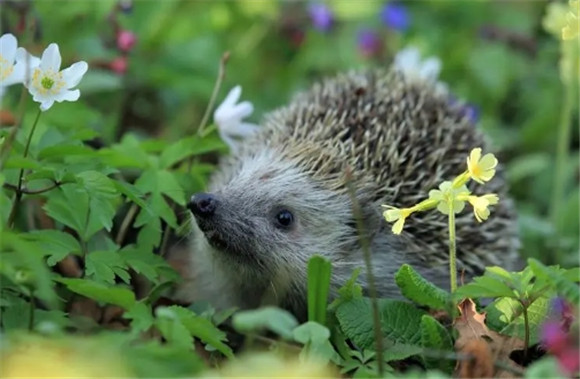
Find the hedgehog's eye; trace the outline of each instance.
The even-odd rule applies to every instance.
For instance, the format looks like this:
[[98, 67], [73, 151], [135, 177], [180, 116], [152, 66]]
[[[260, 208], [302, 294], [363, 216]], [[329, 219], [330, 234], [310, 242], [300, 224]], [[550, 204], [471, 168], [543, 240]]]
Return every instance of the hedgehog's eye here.
[[288, 228], [292, 225], [294, 221], [294, 217], [292, 213], [289, 211], [284, 209], [278, 212], [275, 217], [277, 226], [281, 228]]

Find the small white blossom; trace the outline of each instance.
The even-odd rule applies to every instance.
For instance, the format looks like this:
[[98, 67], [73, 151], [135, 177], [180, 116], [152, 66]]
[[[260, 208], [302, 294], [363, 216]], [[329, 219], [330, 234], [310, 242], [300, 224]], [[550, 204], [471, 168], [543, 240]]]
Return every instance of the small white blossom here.
[[438, 93], [444, 94], [448, 92], [447, 86], [443, 83], [438, 81], [438, 77], [441, 70], [441, 62], [439, 58], [435, 57], [430, 57], [422, 60], [419, 50], [413, 47], [408, 47], [398, 52], [396, 56], [395, 55], [394, 64], [395, 68], [399, 70], [410, 80], [415, 80], [427, 82], [434, 85]]
[[80, 81], [88, 69], [88, 64], [83, 61], [75, 63], [66, 69], [60, 71], [61, 63], [61, 58], [58, 45], [52, 42], [44, 51], [39, 65], [33, 72], [31, 81], [27, 86], [35, 101], [41, 103], [40, 108], [43, 112], [51, 107], [55, 101], [59, 102], [66, 101], [76, 101], [80, 96], [80, 92], [78, 89], [72, 90]]
[[250, 123], [243, 122], [244, 118], [252, 114], [253, 110], [253, 105], [248, 101], [237, 103], [240, 97], [242, 90], [240, 86], [235, 86], [228, 94], [222, 103], [219, 105], [214, 113], [214, 121], [218, 128], [219, 133], [223, 141], [229, 146], [232, 151], [237, 151], [238, 142], [234, 137], [241, 139], [248, 137], [258, 130], [258, 125]]
[[3, 92], [6, 87], [15, 84], [24, 82], [26, 78], [26, 65], [30, 68], [28, 72], [29, 74], [38, 65], [40, 61], [38, 58], [28, 54], [24, 48], [17, 46], [17, 40], [15, 36], [9, 33], [0, 36], [0, 88]]

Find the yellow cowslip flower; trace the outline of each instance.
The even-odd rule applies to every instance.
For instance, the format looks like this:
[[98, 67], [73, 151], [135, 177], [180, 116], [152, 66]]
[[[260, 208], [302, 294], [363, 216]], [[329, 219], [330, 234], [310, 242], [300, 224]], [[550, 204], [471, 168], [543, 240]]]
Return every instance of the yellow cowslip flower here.
[[485, 220], [487, 220], [490, 214], [489, 205], [495, 205], [499, 202], [499, 197], [495, 194], [488, 194], [481, 196], [476, 196], [470, 195], [463, 197], [472, 205], [475, 217], [479, 223]]
[[567, 23], [566, 19], [568, 8], [564, 3], [553, 2], [548, 4], [546, 8], [546, 13], [542, 21], [542, 24], [545, 30], [557, 38], [561, 37], [563, 28], [566, 27]]
[[493, 154], [489, 153], [481, 157], [482, 148], [474, 148], [470, 153], [470, 155], [467, 159], [467, 164], [470, 177], [477, 182], [481, 184], [488, 181], [492, 179], [495, 174], [495, 168], [499, 162]]
[[401, 209], [390, 206], [382, 206], [390, 209], [388, 209], [382, 214], [387, 222], [391, 222], [396, 221], [392, 227], [392, 232], [397, 235], [401, 233], [406, 219], [414, 210], [411, 208], [405, 208]]
[[445, 181], [440, 185], [438, 190], [431, 190], [429, 193], [429, 199], [432, 200], [437, 201], [437, 209], [444, 214], [449, 214], [449, 205], [452, 204], [454, 213], [459, 213], [464, 209], [465, 203], [464, 205], [465, 200], [461, 200], [461, 197], [470, 194], [467, 188], [464, 184], [458, 188], [454, 187], [453, 183], [449, 181]]
[[580, 21], [579, 16], [579, 0], [571, 0], [570, 3], [569, 10], [566, 15], [566, 24], [561, 30], [561, 36], [563, 40], [572, 40], [578, 38], [579, 34], [579, 25]]

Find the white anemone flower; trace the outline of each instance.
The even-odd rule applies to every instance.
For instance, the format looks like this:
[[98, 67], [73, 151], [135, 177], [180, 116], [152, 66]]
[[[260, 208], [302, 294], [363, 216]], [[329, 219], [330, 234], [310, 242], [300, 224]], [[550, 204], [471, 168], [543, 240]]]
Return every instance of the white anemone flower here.
[[78, 62], [65, 69], [60, 72], [61, 60], [59, 49], [57, 44], [51, 43], [44, 51], [38, 67], [33, 71], [32, 78], [28, 86], [29, 91], [33, 96], [34, 101], [41, 103], [40, 108], [43, 112], [47, 110], [56, 102], [69, 101], [76, 101], [80, 96], [80, 92], [78, 89], [72, 90], [80, 81], [88, 69], [88, 64], [83, 61]]
[[26, 69], [27, 63], [29, 68], [28, 74], [38, 65], [40, 61], [38, 58], [28, 54], [24, 48], [17, 46], [17, 40], [15, 36], [9, 33], [0, 36], [0, 88], [4, 91], [6, 87], [14, 84], [23, 83], [26, 79], [27, 74]]
[[238, 103], [242, 90], [239, 85], [230, 90], [230, 91], [224, 100], [217, 108], [214, 113], [214, 121], [218, 128], [219, 133], [223, 141], [227, 144], [233, 152], [237, 151], [239, 140], [245, 138], [255, 133], [259, 127], [255, 124], [243, 122], [243, 119], [251, 115], [253, 111], [253, 106], [251, 102], [245, 101]]
[[448, 92], [447, 86], [443, 83], [438, 81], [438, 77], [441, 70], [441, 62], [439, 58], [435, 57], [429, 57], [423, 60], [421, 59], [421, 55], [418, 49], [414, 47], [408, 47], [398, 52], [396, 56], [395, 55], [394, 64], [395, 68], [401, 71], [409, 80], [422, 81], [430, 83], [434, 85], [437, 92], [444, 94]]

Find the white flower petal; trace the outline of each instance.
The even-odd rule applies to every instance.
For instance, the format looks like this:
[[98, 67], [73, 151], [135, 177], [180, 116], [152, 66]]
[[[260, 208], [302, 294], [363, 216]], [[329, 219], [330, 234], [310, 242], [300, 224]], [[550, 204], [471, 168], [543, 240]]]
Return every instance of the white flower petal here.
[[10, 63], [13, 63], [14, 59], [16, 55], [17, 47], [17, 40], [15, 36], [9, 33], [0, 36], [0, 53], [1, 57]]
[[258, 125], [250, 123], [241, 123], [236, 126], [233, 130], [229, 130], [229, 134], [231, 135], [243, 137], [248, 137], [258, 131], [259, 127]]
[[83, 61], [75, 63], [66, 69], [62, 70], [62, 77], [66, 84], [66, 88], [72, 88], [76, 86], [80, 81], [88, 69], [88, 64]]
[[250, 102], [246, 101], [231, 107], [229, 114], [228, 112], [228, 118], [234, 120], [240, 120], [243, 118], [247, 117], [253, 113], [253, 106]]
[[[27, 85], [26, 81], [30, 79], [34, 70], [38, 67], [40, 63], [40, 59], [27, 52], [24, 48], [21, 47], [17, 49], [16, 56], [16, 63], [13, 71], [21, 71], [23, 76], [23, 82], [26, 87]], [[25, 67], [28, 67], [28, 72], [26, 72]]]
[[61, 57], [57, 43], [51, 43], [44, 51], [41, 58], [40, 67], [43, 71], [50, 70], [57, 73], [60, 69], [61, 63]]
[[420, 55], [419, 50], [413, 47], [409, 47], [400, 51], [395, 57], [394, 62], [396, 67], [405, 72], [408, 72], [408, 70], [414, 71], [419, 64], [420, 60]]
[[58, 102], [67, 101], [77, 101], [80, 96], [80, 92], [77, 88], [77, 90], [64, 90], [53, 97], [54, 100]]
[[441, 68], [441, 62], [438, 58], [434, 57], [430, 57], [423, 62], [419, 70], [419, 76], [424, 79], [431, 81], [436, 81], [440, 72]]
[[48, 99], [44, 101], [43, 101], [40, 106], [41, 111], [45, 111], [49, 109], [54, 104], [54, 100], [52, 99]]
[[228, 94], [224, 100], [222, 104], [224, 105], [233, 106], [239, 99], [241, 95], [242, 91], [241, 86], [238, 85], [231, 89]]
[[25, 68], [23, 64], [17, 64], [13, 66], [13, 68], [12, 73], [2, 81], [1, 85], [4, 86], [9, 86], [18, 83], [23, 83], [25, 79]]

